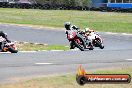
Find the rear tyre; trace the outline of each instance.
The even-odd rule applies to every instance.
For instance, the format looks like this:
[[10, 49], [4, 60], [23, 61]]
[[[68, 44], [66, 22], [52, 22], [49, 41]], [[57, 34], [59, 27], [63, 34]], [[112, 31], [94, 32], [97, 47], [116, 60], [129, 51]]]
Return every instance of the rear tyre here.
[[9, 46], [8, 51], [12, 53], [17, 53], [19, 51], [14, 49], [10, 47]]

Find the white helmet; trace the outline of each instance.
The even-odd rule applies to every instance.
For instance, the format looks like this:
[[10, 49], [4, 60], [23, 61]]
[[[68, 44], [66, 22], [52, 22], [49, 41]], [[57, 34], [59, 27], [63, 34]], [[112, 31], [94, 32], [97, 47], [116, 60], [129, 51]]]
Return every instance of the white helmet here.
[[90, 28], [85, 28], [85, 32], [89, 32], [90, 30]]

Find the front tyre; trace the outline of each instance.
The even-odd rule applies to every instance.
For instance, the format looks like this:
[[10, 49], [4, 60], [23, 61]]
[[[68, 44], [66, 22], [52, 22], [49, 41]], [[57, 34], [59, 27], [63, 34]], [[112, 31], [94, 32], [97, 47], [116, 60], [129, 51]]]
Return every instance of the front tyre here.
[[104, 49], [104, 45], [102, 43], [100, 46], [100, 49]]
[[99, 49], [103, 49], [104, 47], [104, 45], [99, 41], [101, 40], [96, 40], [97, 45], [101, 48]]
[[12, 53], [17, 53], [19, 51], [14, 49], [10, 47], [9, 46], [8, 51]]
[[85, 49], [85, 46], [83, 41], [80, 39], [79, 39], [81, 43], [79, 43], [76, 41], [74, 41], [75, 46], [81, 50], [82, 51], [86, 50]]
[[75, 47], [75, 46], [74, 42], [71, 41], [70, 45], [70, 49], [74, 49]]

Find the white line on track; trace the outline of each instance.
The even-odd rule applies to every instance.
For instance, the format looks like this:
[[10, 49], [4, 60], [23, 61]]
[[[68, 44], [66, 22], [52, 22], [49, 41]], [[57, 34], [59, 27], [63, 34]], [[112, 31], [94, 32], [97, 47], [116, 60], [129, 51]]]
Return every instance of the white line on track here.
[[0, 54], [7, 54], [11, 52], [9, 52], [0, 52]]
[[105, 33], [108, 34], [117, 34], [119, 33], [107, 32]]
[[37, 65], [52, 65], [54, 63], [34, 63]]
[[50, 51], [54, 52], [59, 51], [65, 51], [63, 50], [39, 50], [37, 51], [20, 51], [18, 52], [25, 53], [30, 53], [41, 52], [41, 51], [44, 52]]
[[118, 35], [122, 34], [120, 35], [132, 36], [132, 34], [126, 33], [120, 33], [108, 32], [104, 32], [104, 33], [112, 35], [117, 35], [120, 34]]
[[63, 50], [49, 50], [52, 51], [65, 51]]
[[132, 59], [126, 59], [124, 60], [132, 61]]
[[33, 53], [38, 51], [20, 51], [18, 52], [27, 53]]
[[79, 51], [79, 49], [77, 48], [73, 49], [68, 50], [70, 51]]
[[122, 33], [122, 35], [132, 35], [132, 34]]
[[41, 52], [47, 51], [49, 50], [39, 50], [37, 51], [43, 51]]

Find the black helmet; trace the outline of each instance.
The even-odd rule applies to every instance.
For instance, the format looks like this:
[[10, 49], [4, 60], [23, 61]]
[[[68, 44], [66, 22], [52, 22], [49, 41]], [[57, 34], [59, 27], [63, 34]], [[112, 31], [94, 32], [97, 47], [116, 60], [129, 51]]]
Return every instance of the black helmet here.
[[65, 22], [64, 27], [65, 25], [66, 30], [70, 30], [71, 23], [69, 22]]

